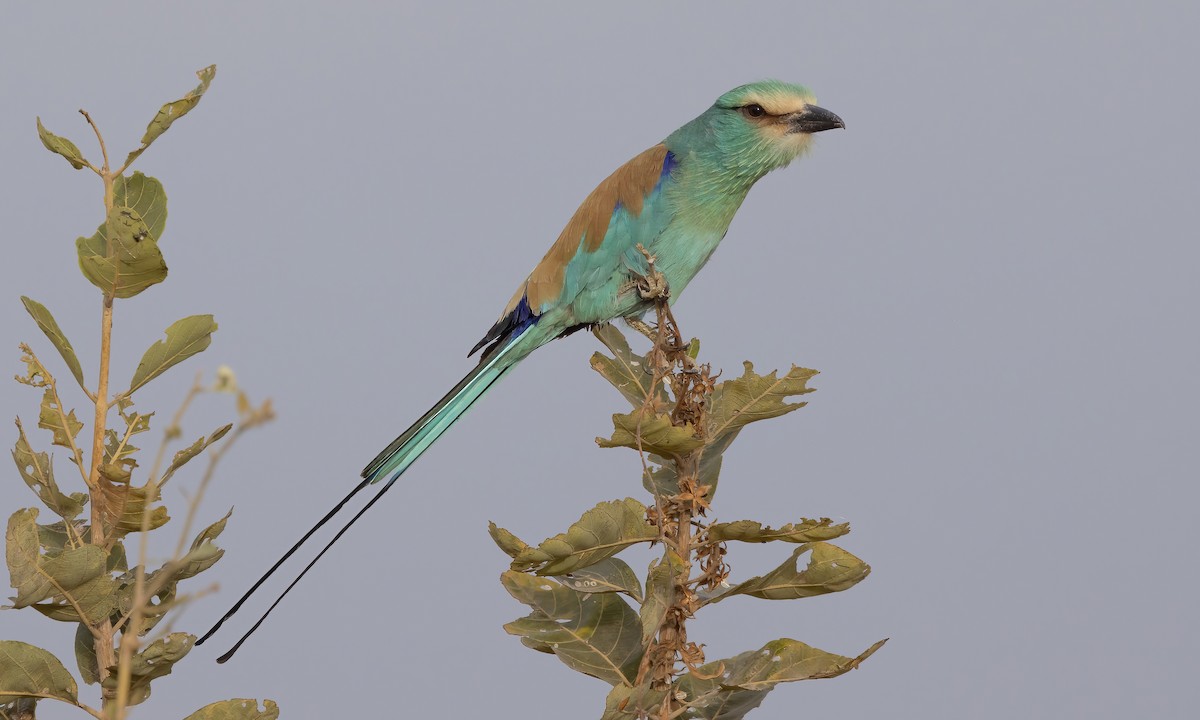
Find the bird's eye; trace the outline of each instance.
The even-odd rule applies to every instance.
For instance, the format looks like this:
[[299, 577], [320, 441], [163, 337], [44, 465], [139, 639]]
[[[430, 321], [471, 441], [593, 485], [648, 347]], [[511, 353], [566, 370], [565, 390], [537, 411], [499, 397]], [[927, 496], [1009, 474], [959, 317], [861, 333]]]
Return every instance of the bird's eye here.
[[753, 118], [760, 118], [766, 115], [765, 109], [760, 104], [755, 103], [744, 106], [742, 109], [743, 113], [748, 117]]

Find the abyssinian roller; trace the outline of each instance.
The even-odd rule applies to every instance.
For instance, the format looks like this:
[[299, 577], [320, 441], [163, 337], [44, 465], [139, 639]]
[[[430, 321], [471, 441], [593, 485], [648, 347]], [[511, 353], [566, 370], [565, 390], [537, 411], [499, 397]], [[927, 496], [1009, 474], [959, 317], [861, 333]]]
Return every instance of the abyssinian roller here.
[[[499, 380], [538, 347], [581, 328], [622, 318], [639, 316], [653, 305], [638, 290], [638, 280], [651, 270], [639, 244], [655, 258], [655, 269], [663, 275], [673, 302], [712, 256], [751, 187], [770, 171], [786, 166], [809, 149], [812, 134], [845, 126], [837, 115], [816, 105], [812, 94], [802, 86], [775, 81], [763, 81], [737, 87], [718, 98], [714, 105], [658, 143], [621, 165], [586, 197], [550, 249], [519, 286], [495, 323], [469, 353], [483, 352], [479, 364], [364, 468], [361, 482], [277, 562], [201, 640], [207, 639], [250, 595], [319, 528], [329, 520], [358, 492], [371, 483], [386, 482], [380, 490], [335, 536], [280, 596], [280, 600], [321, 556], [438, 439]], [[228, 659], [242, 641], [219, 660]]]

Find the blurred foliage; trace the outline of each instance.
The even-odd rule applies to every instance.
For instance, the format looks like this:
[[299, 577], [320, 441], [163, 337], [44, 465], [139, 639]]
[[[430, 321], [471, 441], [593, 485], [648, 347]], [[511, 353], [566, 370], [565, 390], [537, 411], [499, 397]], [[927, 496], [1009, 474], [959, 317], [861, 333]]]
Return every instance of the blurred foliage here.
[[[212, 568], [225, 553], [216, 543], [231, 513], [192, 536], [191, 522], [220, 458], [243, 432], [273, 419], [270, 401], [255, 406], [238, 386], [231, 370], [223, 367], [211, 388], [196, 381], [163, 433], [156, 458], [145, 469], [138, 439], [150, 432], [154, 413], [136, 409], [131, 396], [176, 365], [207, 349], [218, 326], [211, 315], [195, 315], [175, 322], [144, 353], [125, 390], [107, 398], [111, 349], [111, 316], [115, 299], [133, 298], [167, 278], [167, 266], [160, 246], [167, 219], [167, 195], [158, 179], [125, 170], [179, 119], [195, 107], [215, 76], [215, 65], [199, 71], [200, 85], [181, 99], [164, 104], [149, 124], [140, 144], [119, 169], [111, 170], [103, 138], [87, 113], [80, 111], [95, 132], [104, 162], [99, 166], [89, 161], [73, 141], [49, 132], [38, 118], [37, 131], [42, 144], [78, 169], [91, 169], [104, 183], [105, 209], [103, 221], [93, 235], [77, 239], [79, 269], [87, 280], [101, 291], [104, 315], [97, 387], [89, 390], [80, 357], [48, 308], [38, 301], [22, 296], [23, 306], [60, 357], [91, 409], [90, 438], [81, 434], [86, 424], [65, 401], [53, 373], [28, 344], [20, 344], [24, 371], [15, 380], [40, 391], [37, 428], [47, 432], [45, 441], [66, 450], [83, 491], [71, 491], [55, 473], [51, 455], [39, 448], [19, 418], [12, 455], [20, 477], [54, 519], [45, 522], [38, 507], [19, 508], [9, 514], [6, 530], [6, 561], [13, 589], [10, 609], [32, 608], [48, 619], [73, 624], [75, 664], [84, 684], [98, 686], [99, 707], [91, 707], [80, 700], [77, 683], [62, 661], [45, 650], [17, 641], [0, 641], [0, 718], [33, 719], [40, 700], [60, 700], [103, 720], [122, 720], [128, 708], [143, 702], [160, 679], [170, 674], [195, 644], [195, 635], [156, 627], [191, 599], [179, 585]], [[189, 503], [175, 552], [160, 567], [148, 568], [145, 534], [163, 529], [171, 520], [159, 491], [192, 460], [207, 455], [207, 463]], [[208, 392], [234, 394], [237, 420], [209, 432], [165, 461], [169, 446], [182, 436], [181, 423], [195, 396]], [[234, 699], [213, 703], [187, 716], [191, 720], [272, 720], [279, 715], [274, 702]], [[142, 537], [132, 567], [125, 543], [131, 534]]]

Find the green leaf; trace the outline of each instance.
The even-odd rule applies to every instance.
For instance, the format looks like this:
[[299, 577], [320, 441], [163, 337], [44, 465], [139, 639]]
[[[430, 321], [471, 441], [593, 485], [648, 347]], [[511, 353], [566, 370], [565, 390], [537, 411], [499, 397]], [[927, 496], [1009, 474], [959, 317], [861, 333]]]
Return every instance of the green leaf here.
[[[53, 619], [68, 621], [87, 621], [94, 624], [110, 614], [114, 606], [115, 585], [106, 570], [107, 555], [102, 548], [88, 544], [52, 555], [42, 555], [39, 546], [39, 529], [35, 522], [39, 511], [32, 508], [17, 511], [10, 517], [6, 533], [7, 547], [6, 557], [13, 587], [17, 592], [13, 608], [32, 606]], [[86, 617], [80, 618], [76, 605], [83, 611]]]
[[213, 566], [223, 555], [225, 551], [217, 547], [214, 542], [224, 529], [228, 520], [232, 513], [232, 508], [224, 517], [209, 526], [197, 535], [190, 547], [189, 551], [175, 564], [177, 568], [171, 581], [175, 582], [193, 577]]
[[[600, 720], [631, 720], [649, 717], [657, 717], [656, 713], [661, 706], [664, 691], [651, 689], [649, 682], [635, 687], [624, 685], [614, 686], [606, 698], [604, 711]], [[691, 718], [685, 714], [684, 718]]]
[[[144, 508], [147, 502], [156, 502], [161, 494], [157, 491], [150, 497], [150, 489], [145, 485], [139, 487], [131, 484], [133, 470], [139, 466], [133, 455], [139, 450], [129, 439], [149, 430], [152, 413], [144, 415], [129, 411], [133, 404], [128, 398], [118, 398], [118, 411], [127, 426], [121, 434], [112, 429], [107, 430], [103, 458], [99, 469], [100, 477], [99, 492], [94, 496], [104, 527], [108, 530], [110, 537], [119, 538], [128, 533], [141, 531]], [[170, 520], [165, 507], [157, 506], [150, 511], [148, 528], [152, 530], [162, 526]]]
[[76, 241], [78, 259], [81, 270], [87, 279], [106, 294], [119, 298], [133, 297], [153, 285], [162, 282], [167, 277], [168, 269], [158, 244], [158, 239], [150, 233], [150, 229], [140, 214], [134, 209], [114, 204], [106, 219], [94, 235], [89, 238], [80, 237]]
[[166, 329], [166, 340], [158, 340], [145, 352], [133, 376], [130, 387], [124, 394], [131, 395], [138, 389], [173, 366], [202, 351], [210, 345], [212, 333], [218, 329], [212, 315], [196, 315], [184, 318], [174, 323]]
[[[47, 525], [37, 525], [38, 542], [46, 556], [55, 556], [68, 549], [73, 545], [71, 535], [68, 534], [65, 522], [61, 520]], [[77, 535], [82, 537], [86, 532], [86, 527], [76, 526], [73, 522], [72, 527], [78, 527]]]
[[59, 489], [54, 478], [50, 455], [44, 452], [34, 453], [18, 420], [19, 437], [12, 452], [12, 456], [22, 478], [48, 508], [61, 517], [68, 520], [75, 518], [82, 510], [88, 498], [86, 493], [63, 494]]
[[852, 658], [828, 653], [791, 639], [781, 639], [770, 642], [760, 650], [742, 653], [732, 658], [710, 662], [682, 676], [676, 684], [676, 689], [692, 710], [688, 717], [716, 720], [739, 720], [760, 704], [770, 690], [780, 683], [835, 677], [855, 669], [887, 641], [880, 641], [856, 657]]
[[[130, 663], [131, 679], [129, 705], [140, 704], [151, 695], [151, 682], [172, 672], [174, 664], [186, 656], [194, 644], [196, 636], [176, 631], [151, 643], [143, 650], [133, 656]], [[117, 673], [113, 672], [101, 684], [107, 690], [115, 690], [117, 683]]]
[[79, 385], [87, 393], [82, 368], [73, 347], [47, 308], [38, 302], [22, 295], [21, 300], [27, 311], [60, 354]]
[[97, 657], [95, 651], [95, 637], [85, 624], [79, 623], [77, 627], [74, 643], [74, 651], [81, 678], [88, 684], [95, 684], [99, 682], [99, 671]]
[[37, 696], [48, 696], [73, 704], [77, 704], [77, 685], [62, 663], [48, 651], [22, 642], [5, 640], [0, 642], [0, 703], [7, 703], [22, 697]]
[[279, 709], [276, 703], [270, 700], [263, 700], [263, 709], [259, 710], [257, 700], [236, 698], [210, 704], [189, 715], [185, 720], [276, 720], [279, 716]]
[[163, 235], [167, 218], [167, 198], [161, 182], [155, 178], [135, 171], [131, 176], [118, 176], [114, 181], [114, 204], [131, 209], [141, 217], [151, 235], [156, 241], [160, 241]]
[[503, 626], [508, 633], [529, 638], [537, 645], [549, 645], [560, 659], [571, 668], [613, 684], [633, 683], [642, 654], [638, 616], [619, 595], [614, 593], [580, 594], [550, 579], [507, 570], [501, 578], [506, 590], [519, 601], [533, 608], [533, 613]]
[[10, 575], [10, 586], [18, 591], [16, 607], [21, 607], [45, 598], [49, 584], [38, 572], [39, 554], [39, 536], [36, 521], [39, 511], [35, 508], [20, 509], [9, 518], [6, 531], [6, 559]]
[[126, 167], [144, 152], [152, 142], [168, 130], [174, 122], [189, 112], [197, 105], [209, 86], [216, 73], [216, 66], [212, 65], [196, 72], [201, 84], [178, 100], [164, 104], [149, 124], [141, 140], [141, 146], [130, 153], [125, 162]]
[[207, 437], [201, 437], [190, 446], [176, 452], [170, 464], [159, 483], [160, 488], [172, 477], [177, 470], [203, 452], [207, 447], [223, 438], [232, 428], [233, 424], [228, 424], [216, 430]]
[[743, 376], [720, 383], [713, 392], [707, 417], [706, 437], [719, 438], [724, 434], [739, 429], [752, 422], [780, 416], [803, 407], [806, 403], [784, 403], [787, 398], [815, 391], [806, 386], [807, 381], [816, 375], [817, 371], [793, 366], [784, 377], [776, 377], [776, 370], [765, 376], [754, 373], [752, 363], [745, 362]]
[[820, 520], [804, 519], [798, 524], [789, 523], [775, 529], [754, 521], [745, 520], [723, 523], [715, 523], [709, 526], [708, 537], [713, 542], [735, 541], [761, 543], [776, 541], [795, 543], [805, 543], [825, 541], [847, 534], [850, 530], [849, 523], [832, 524], [831, 518], [821, 518]]
[[683, 569], [683, 562], [679, 555], [668, 548], [663, 558], [651, 563], [646, 582], [646, 598], [641, 608], [640, 619], [642, 630], [641, 642], [645, 647], [660, 628], [668, 610], [675, 601], [676, 589], [675, 581]]
[[74, 169], [81, 169], [86, 166], [86, 161], [81, 152], [75, 144], [67, 139], [49, 132], [43, 125], [38, 116], [37, 121], [38, 135], [43, 145], [49, 150], [65, 158]]
[[[81, 573], [86, 570], [90, 572], [99, 566], [103, 572], [72, 588], [65, 588], [71, 600], [61, 594], [55, 594], [50, 601], [31, 605], [34, 609], [50, 619], [62, 622], [83, 622], [98, 623], [111, 614], [115, 608], [116, 583], [107, 572], [106, 557], [102, 548], [89, 545], [68, 552], [59, 557], [47, 559], [43, 565], [47, 573], [52, 575], [64, 568]], [[70, 561], [71, 565], [60, 565]]]
[[683, 456], [703, 446], [704, 440], [696, 436], [696, 429], [690, 425], [679, 427], [673, 425], [670, 416], [666, 414], [653, 414], [638, 410], [630, 414], [613, 414], [614, 433], [611, 439], [595, 438], [601, 448], [626, 447], [662, 456]]
[[60, 407], [57, 394], [52, 387], [46, 387], [40, 407], [38, 427], [44, 429], [50, 430], [53, 436], [52, 444], [69, 449], [74, 447], [74, 441], [83, 427], [83, 423], [77, 419], [74, 410], [66, 411]]
[[593, 327], [593, 333], [614, 356], [609, 357], [597, 352], [591, 356], [591, 367], [604, 377], [611, 384], [636, 408], [642, 407], [651, 395], [662, 404], [662, 410], [670, 400], [661, 382], [653, 388], [653, 371], [645, 356], [634, 355], [621, 330], [608, 323]]
[[[776, 600], [804, 598], [846, 590], [864, 579], [870, 572], [870, 566], [855, 556], [833, 545], [818, 542], [801, 545], [794, 551], [789, 559], [766, 575], [755, 577], [734, 586], [708, 602], [714, 603], [734, 595], [748, 595], [764, 599]], [[806, 570], [799, 571], [798, 561], [801, 555], [812, 551]]]
[[[119, 538], [129, 533], [140, 532], [144, 510], [147, 502], [148, 489], [144, 487], [130, 486], [127, 479], [123, 482], [112, 480], [106, 473], [110, 471], [115, 472], [116, 465], [101, 466], [102, 484], [98, 499], [102, 501], [101, 513], [105, 526], [111, 528], [113, 537]], [[148, 529], [153, 530], [165, 525], [170, 518], [165, 507], [159, 506], [151, 508]], [[157, 494], [150, 502], [156, 502], [158, 498]]]
[[646, 522], [646, 508], [634, 499], [628, 498], [621, 501], [602, 502], [582, 515], [579, 521], [571, 525], [567, 532], [548, 539], [535, 548], [531, 546], [518, 554], [511, 564], [513, 570], [534, 572], [539, 575], [559, 575], [581, 569], [611, 557], [630, 545], [656, 540], [659, 536], [658, 529]]
[[489, 522], [489, 534], [493, 540], [501, 550], [514, 559], [523, 552], [529, 549], [530, 546], [508, 530], [501, 528], [494, 522]]
[[640, 581], [628, 564], [618, 558], [613, 557], [569, 573], [554, 576], [558, 582], [578, 592], [590, 593], [623, 592], [639, 602], [643, 599]]
[[[723, 461], [723, 454], [740, 432], [736, 430], [724, 434], [715, 440], [707, 443], [702, 450], [698, 464], [697, 479], [700, 485], [708, 488], [704, 495], [706, 500], [711, 502], [716, 490]], [[679, 493], [678, 474], [675, 462], [671, 459], [652, 455], [651, 460], [660, 466], [652, 471], [649, 476], [643, 475], [643, 486], [648, 492], [660, 496], [671, 496]]]

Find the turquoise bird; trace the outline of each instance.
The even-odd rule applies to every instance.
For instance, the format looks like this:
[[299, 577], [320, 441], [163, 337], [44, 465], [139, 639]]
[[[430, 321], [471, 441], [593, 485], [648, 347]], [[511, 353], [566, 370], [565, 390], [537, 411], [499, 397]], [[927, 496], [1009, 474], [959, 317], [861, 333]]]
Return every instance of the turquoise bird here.
[[812, 134], [845, 126], [840, 117], [816, 105], [812, 94], [802, 86], [769, 80], [743, 85], [724, 94], [706, 111], [617, 169], [588, 195], [541, 261], [518, 287], [497, 321], [468, 354], [484, 349], [480, 363], [449, 392], [364, 468], [361, 482], [269, 570], [200, 642], [210, 636], [291, 554], [365, 486], [386, 480], [386, 484], [336, 535], [282, 594], [280, 600], [335, 541], [438, 439], [521, 360], [546, 343], [585, 327], [642, 314], [653, 305], [640, 294], [637, 281], [651, 270], [639, 244], [656, 258], [655, 267], [665, 278], [672, 303], [708, 261], [754, 183], [773, 170], [786, 166], [809, 148]]

